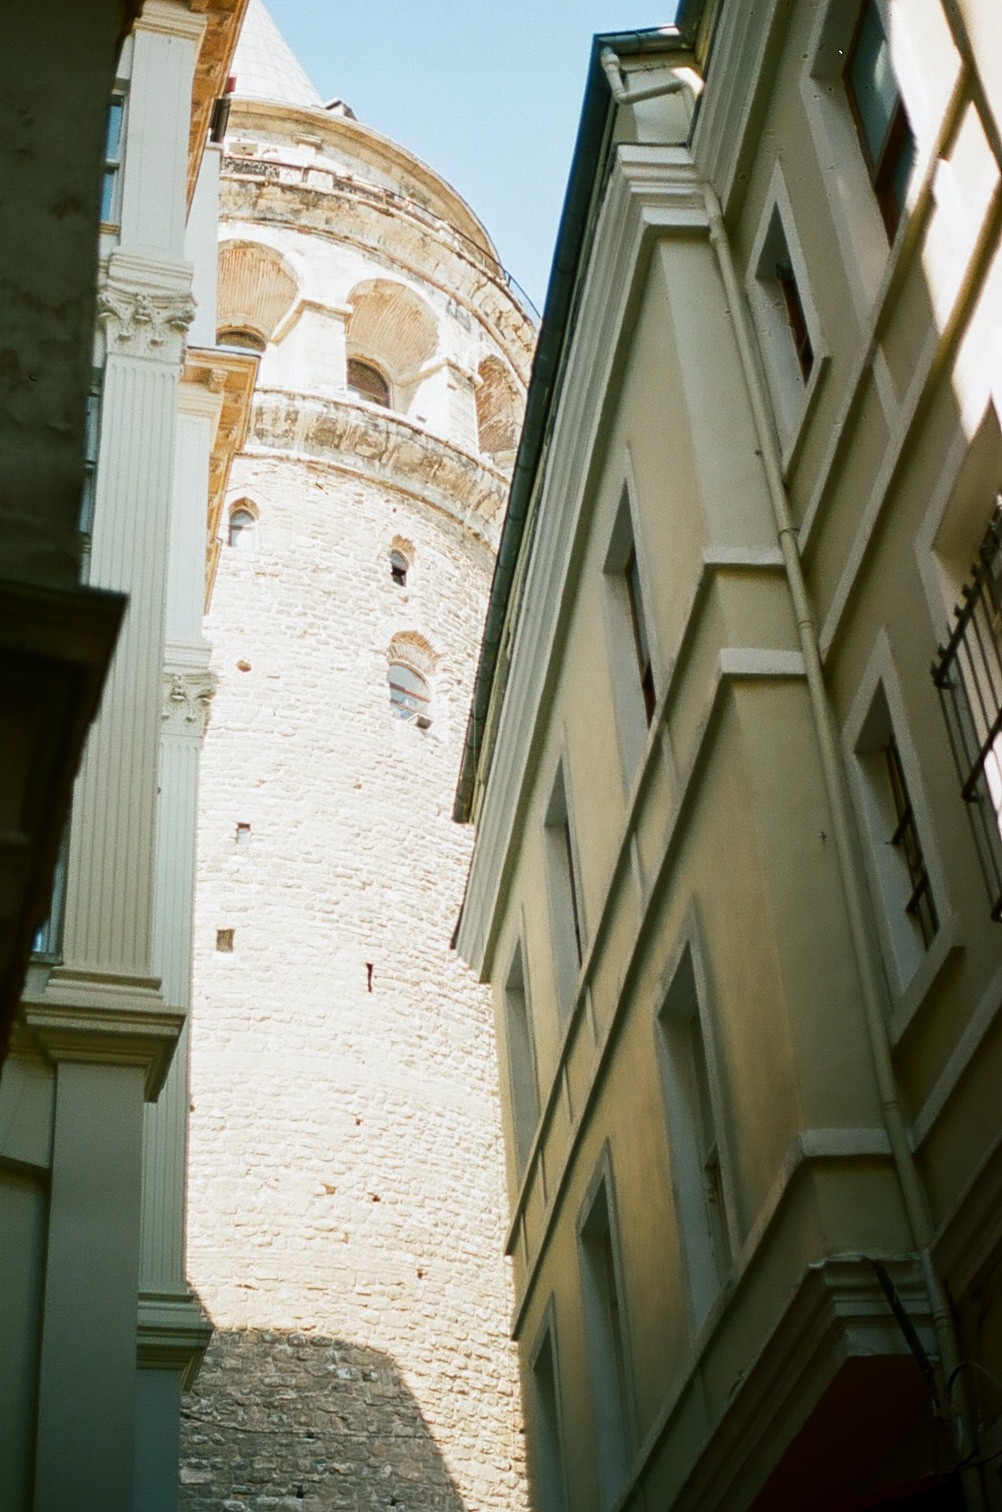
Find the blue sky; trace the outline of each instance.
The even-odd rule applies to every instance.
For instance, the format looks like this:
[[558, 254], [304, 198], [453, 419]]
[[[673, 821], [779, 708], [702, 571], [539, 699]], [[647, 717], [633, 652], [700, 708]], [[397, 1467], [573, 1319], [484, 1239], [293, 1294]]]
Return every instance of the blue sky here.
[[343, 96], [361, 120], [403, 144], [436, 169], [462, 194], [485, 224], [506, 267], [541, 308], [582, 99], [592, 33], [661, 25], [674, 18], [673, 0], [493, 0], [266, 0], [274, 19], [325, 99]]

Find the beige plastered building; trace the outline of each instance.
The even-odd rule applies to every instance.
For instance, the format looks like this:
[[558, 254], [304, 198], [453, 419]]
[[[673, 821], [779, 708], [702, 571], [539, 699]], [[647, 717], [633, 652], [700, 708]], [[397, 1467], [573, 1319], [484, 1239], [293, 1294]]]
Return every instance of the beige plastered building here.
[[234, 464], [214, 551], [214, 585], [206, 624], [217, 688], [203, 757], [196, 917], [189, 1185], [189, 1273], [216, 1331], [197, 1382], [184, 1404], [181, 1506], [191, 1509], [408, 1507], [412, 1512], [509, 1511], [526, 1505], [516, 1359], [508, 1334], [512, 1298], [503, 1255], [503, 1165], [490, 999], [449, 948], [469, 861], [469, 838], [451, 823], [451, 797], [535, 334], [476, 216], [432, 170], [335, 103], [325, 106], [261, 5], [252, 0], [234, 67], [237, 84], [222, 161], [218, 337], [223, 346], [261, 353], [248, 441]]
[[535, 1505], [546, 1512], [637, 1507], [715, 1512], [998, 1506], [1002, 1360], [1000, 1100], [999, 521], [1002, 289], [999, 244], [1002, 90], [997, 7], [979, 0], [726, 0], [682, 4], [676, 28], [596, 39], [538, 361], [553, 382], [532, 382], [466, 743], [456, 814], [477, 827], [458, 950], [493, 987], [501, 1062], [515, 1306]]

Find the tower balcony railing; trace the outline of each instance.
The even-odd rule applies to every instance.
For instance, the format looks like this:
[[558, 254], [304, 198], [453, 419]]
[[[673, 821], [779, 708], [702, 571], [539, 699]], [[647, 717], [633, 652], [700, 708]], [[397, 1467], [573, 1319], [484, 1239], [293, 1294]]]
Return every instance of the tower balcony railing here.
[[341, 196], [351, 196], [380, 208], [387, 208], [436, 234], [507, 290], [531, 324], [538, 327], [540, 315], [532, 301], [517, 281], [490, 252], [479, 243], [407, 195], [378, 185], [370, 184], [335, 169], [239, 154], [226, 154], [223, 163], [223, 172], [232, 177], [262, 180], [301, 187]]
[[955, 614], [956, 624], [945, 646], [940, 646], [932, 670], [947, 725], [952, 751], [989, 894], [992, 918], [1002, 922], [1002, 495], [999, 495], [985, 536]]

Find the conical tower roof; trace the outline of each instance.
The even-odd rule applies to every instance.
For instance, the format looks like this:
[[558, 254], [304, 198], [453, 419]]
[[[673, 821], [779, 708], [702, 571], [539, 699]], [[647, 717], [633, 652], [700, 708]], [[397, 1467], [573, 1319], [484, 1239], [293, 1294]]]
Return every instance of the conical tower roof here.
[[260, 100], [303, 108], [323, 108], [324, 102], [282, 36], [262, 0], [249, 0], [233, 65], [233, 72], [236, 77], [236, 94], [239, 98]]

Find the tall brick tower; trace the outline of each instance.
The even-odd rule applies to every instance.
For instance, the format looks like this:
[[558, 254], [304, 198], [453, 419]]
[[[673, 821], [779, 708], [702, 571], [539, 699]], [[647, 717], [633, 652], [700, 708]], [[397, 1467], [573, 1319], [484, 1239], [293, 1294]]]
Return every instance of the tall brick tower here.
[[404, 1508], [411, 1512], [514, 1511], [525, 1505], [516, 1365], [508, 1339], [510, 1300], [504, 1267], [501, 1153], [490, 1003], [449, 949], [468, 864], [468, 838], [449, 819], [482, 621], [534, 334], [481, 225], [454, 192], [422, 162], [356, 120], [340, 101], [325, 107], [257, 0], [252, 1], [236, 65], [237, 85], [223, 161], [219, 302], [222, 342], [261, 352], [256, 406], [220, 527], [208, 628], [217, 686], [203, 760], [191, 1065], [189, 1273], [216, 1330], [182, 1423], [183, 1508]]

